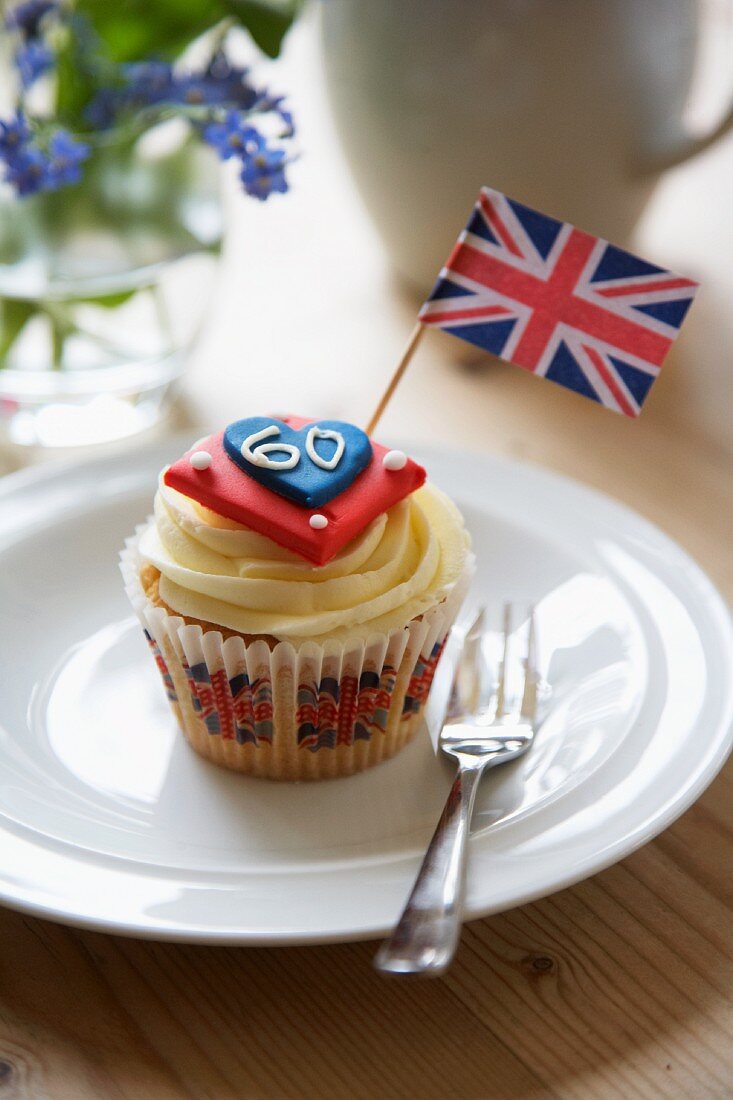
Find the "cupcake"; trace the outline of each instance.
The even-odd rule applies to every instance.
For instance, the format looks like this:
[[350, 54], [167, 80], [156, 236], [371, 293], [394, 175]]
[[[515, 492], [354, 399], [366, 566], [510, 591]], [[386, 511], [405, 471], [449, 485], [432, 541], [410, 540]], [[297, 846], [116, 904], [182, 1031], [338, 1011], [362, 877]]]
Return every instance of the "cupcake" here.
[[347, 776], [392, 756], [409, 741], [421, 725], [423, 707], [447, 635], [465, 593], [474, 563], [462, 516], [448, 497], [426, 480], [426, 471], [402, 452], [385, 449], [347, 422], [289, 417], [248, 417], [199, 442], [161, 473], [152, 516], [126, 543], [121, 562], [126, 590], [139, 617], [174, 713], [193, 750], [215, 763], [250, 775], [289, 780]]

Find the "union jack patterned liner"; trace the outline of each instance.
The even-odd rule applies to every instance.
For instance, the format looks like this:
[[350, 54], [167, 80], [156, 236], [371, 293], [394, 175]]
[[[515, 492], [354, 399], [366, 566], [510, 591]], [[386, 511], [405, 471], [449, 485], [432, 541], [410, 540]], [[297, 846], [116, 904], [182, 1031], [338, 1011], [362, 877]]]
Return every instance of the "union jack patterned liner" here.
[[[327, 675], [316, 681], [302, 681], [297, 685], [296, 738], [299, 749], [315, 752], [321, 749], [353, 744], [358, 740], [369, 741], [375, 733], [386, 733], [389, 707], [397, 678], [397, 669], [386, 663], [380, 672], [365, 669], [358, 677], [347, 673], [339, 679]], [[205, 661], [190, 666], [183, 662], [193, 708], [211, 736], [254, 745], [271, 744], [273, 739], [273, 686], [270, 675], [256, 677], [250, 682], [246, 672], [241, 672], [229, 679], [224, 668], [210, 673]], [[434, 674], [444, 646], [444, 639], [434, 644], [428, 658], [418, 657], [402, 705], [402, 717], [406, 719], [419, 712], [428, 695]], [[157, 644], [146, 631], [169, 701], [179, 703], [170, 672]]]

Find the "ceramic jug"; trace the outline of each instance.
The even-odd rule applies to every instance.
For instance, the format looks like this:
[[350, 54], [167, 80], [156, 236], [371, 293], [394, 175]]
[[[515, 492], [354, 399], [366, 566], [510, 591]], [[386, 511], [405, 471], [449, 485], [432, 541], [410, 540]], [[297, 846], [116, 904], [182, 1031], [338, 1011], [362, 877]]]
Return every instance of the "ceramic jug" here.
[[709, 146], [733, 124], [733, 105], [710, 133], [692, 138], [684, 129], [683, 117], [701, 32], [696, 0], [368, 0], [325, 0], [321, 7], [323, 56], [333, 113], [355, 179], [398, 273], [421, 293], [431, 286], [482, 184], [494, 187], [545, 212], [619, 244], [627, 243], [661, 172]]

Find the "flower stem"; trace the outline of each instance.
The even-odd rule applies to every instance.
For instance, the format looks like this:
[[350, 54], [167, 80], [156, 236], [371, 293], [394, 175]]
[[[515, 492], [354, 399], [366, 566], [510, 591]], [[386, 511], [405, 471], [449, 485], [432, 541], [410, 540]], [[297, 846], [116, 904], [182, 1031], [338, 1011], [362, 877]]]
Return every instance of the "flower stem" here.
[[52, 370], [59, 371], [63, 369], [63, 354], [65, 338], [65, 333], [63, 329], [52, 315], [49, 315], [51, 327], [52, 353]]
[[45, 310], [51, 329], [51, 370], [63, 370], [63, 357], [65, 341], [74, 330], [74, 326], [70, 321], [64, 309], [56, 303], [45, 302]]

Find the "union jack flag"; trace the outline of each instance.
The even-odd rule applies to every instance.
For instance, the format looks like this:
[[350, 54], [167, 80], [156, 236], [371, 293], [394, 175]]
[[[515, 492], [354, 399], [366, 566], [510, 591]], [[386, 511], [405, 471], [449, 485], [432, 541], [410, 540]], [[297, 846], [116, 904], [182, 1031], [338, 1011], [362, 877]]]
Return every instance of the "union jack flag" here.
[[419, 315], [420, 322], [443, 329], [537, 375], [543, 376], [627, 416], [637, 416], [695, 295], [698, 284], [634, 256], [602, 240], [523, 205], [494, 190], [483, 188], [470, 218]]

